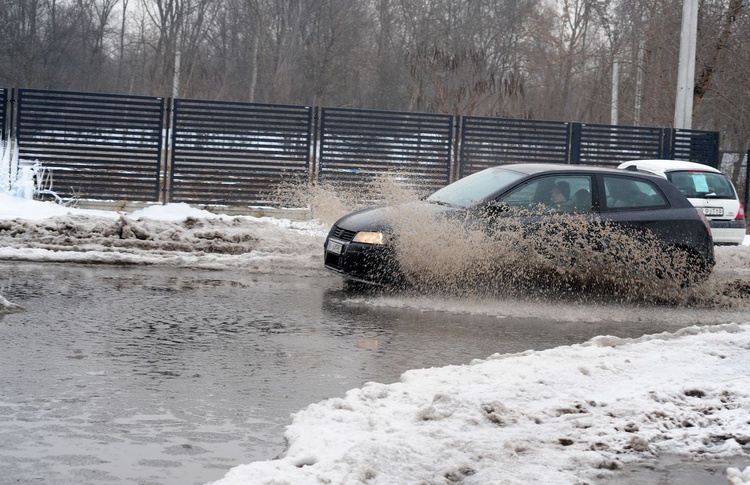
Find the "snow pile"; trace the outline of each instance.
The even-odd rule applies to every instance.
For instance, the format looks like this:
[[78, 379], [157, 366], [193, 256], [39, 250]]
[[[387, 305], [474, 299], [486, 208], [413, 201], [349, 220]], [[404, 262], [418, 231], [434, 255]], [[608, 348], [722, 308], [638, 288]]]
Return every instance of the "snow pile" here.
[[0, 315], [4, 313], [9, 313], [24, 310], [20, 306], [10, 302], [1, 295], [0, 296]]
[[732, 467], [727, 469], [728, 485], [743, 485], [750, 484], [750, 466], [741, 471], [737, 468]]
[[[457, 482], [483, 484], [574, 483], [608, 477], [625, 464], [666, 452], [698, 457], [723, 457], [743, 454], [750, 437], [747, 411], [750, 407], [750, 325], [729, 324], [713, 327], [690, 327], [679, 332], [632, 339], [599, 337], [581, 345], [510, 355], [496, 355], [470, 365], [407, 371], [398, 383], [389, 385], [372, 383], [348, 392], [346, 397], [314, 404], [296, 414], [285, 435], [289, 447], [279, 459], [237, 466], [215, 485], [264, 484], [368, 483], [372, 484]], [[744, 480], [738, 469], [729, 477]]]
[[239, 268], [264, 273], [311, 275], [324, 274], [320, 259], [327, 227], [313, 221], [298, 222], [248, 216], [230, 217], [192, 208], [184, 203], [154, 206], [128, 214], [113, 212], [67, 208], [55, 204], [15, 198], [0, 194], [0, 259], [66, 262], [90, 262], [124, 264], [160, 264], [209, 268]]

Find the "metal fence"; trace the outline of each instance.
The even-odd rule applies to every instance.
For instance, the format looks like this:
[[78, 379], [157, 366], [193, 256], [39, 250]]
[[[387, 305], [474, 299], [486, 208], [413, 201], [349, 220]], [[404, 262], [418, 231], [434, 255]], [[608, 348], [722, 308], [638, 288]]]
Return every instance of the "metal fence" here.
[[582, 123], [574, 124], [572, 139], [572, 163], [588, 165], [616, 166], [625, 161], [636, 159], [651, 159], [668, 158], [668, 129], [648, 127], [616, 126]]
[[720, 141], [719, 132], [713, 131], [705, 131], [676, 129], [671, 131], [672, 136], [671, 145], [671, 150], [666, 158], [690, 160], [709, 165], [717, 169], [720, 164]]
[[391, 173], [403, 180], [406, 185], [426, 190], [439, 188], [450, 182], [453, 158], [452, 141], [454, 137], [454, 127], [453, 116], [330, 108], [322, 108], [320, 116], [320, 139], [318, 157], [318, 181], [351, 189], [363, 186], [363, 182], [371, 182], [378, 174]]
[[456, 178], [460, 178], [490, 166], [505, 163], [533, 162], [540, 163], [570, 163], [571, 145], [571, 123], [563, 122], [474, 117], [461, 117], [460, 132], [460, 161]]
[[272, 191], [287, 177], [294, 177], [299, 180], [307, 180], [309, 175], [313, 127], [313, 111], [311, 107], [252, 104], [176, 99], [174, 103], [171, 134], [170, 183], [166, 188], [169, 201], [193, 203], [233, 205], [272, 203]]
[[18, 89], [15, 134], [19, 159], [39, 161], [49, 174], [53, 174], [52, 189], [62, 197], [72, 197], [140, 201], [154, 201], [159, 199], [159, 180], [161, 168], [161, 155], [164, 105], [164, 98]]
[[380, 174], [391, 173], [413, 187], [430, 190], [492, 165], [521, 162], [546, 162], [610, 166], [635, 158], [679, 158], [719, 166], [719, 132], [445, 115], [435, 114], [227, 102], [24, 89], [0, 90], [3, 140], [13, 140], [20, 159], [40, 162], [53, 176], [53, 190], [63, 198], [74, 197], [89, 199], [246, 206], [272, 204], [274, 190], [286, 180], [319, 182], [351, 189], [362, 187]]

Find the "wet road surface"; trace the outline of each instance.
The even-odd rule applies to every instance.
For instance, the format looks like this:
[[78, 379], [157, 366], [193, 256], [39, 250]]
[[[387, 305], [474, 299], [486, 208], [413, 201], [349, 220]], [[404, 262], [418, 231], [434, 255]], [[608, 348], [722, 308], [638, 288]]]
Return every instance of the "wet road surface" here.
[[[595, 317], [597, 306], [576, 306], [535, 312], [539, 301], [505, 316], [445, 305], [443, 301], [407, 303], [393, 297], [381, 298], [344, 293], [340, 279], [253, 275], [230, 271], [208, 271], [173, 268], [0, 262], [0, 294], [26, 311], [0, 316], [0, 476], [5, 483], [105, 484], [114, 483], [196, 484], [219, 479], [234, 465], [272, 458], [283, 450], [283, 433], [292, 413], [314, 402], [337, 396], [368, 381], [393, 382], [407, 369], [466, 363], [489, 355], [579, 343], [601, 334], [629, 337], [679, 329], [686, 321], [674, 315], [643, 313], [631, 321]], [[730, 321], [736, 316], [729, 313], [714, 319]], [[633, 315], [637, 309], [625, 309], [621, 315]], [[557, 321], [548, 314], [556, 312], [563, 317]]]

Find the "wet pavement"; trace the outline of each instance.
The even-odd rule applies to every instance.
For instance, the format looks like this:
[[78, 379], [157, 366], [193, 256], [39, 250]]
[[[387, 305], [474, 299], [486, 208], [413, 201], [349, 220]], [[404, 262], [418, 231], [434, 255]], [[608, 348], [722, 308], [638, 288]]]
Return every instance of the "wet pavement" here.
[[[338, 396], [369, 381], [394, 382], [407, 369], [467, 363], [490, 355], [579, 343], [601, 334], [631, 337], [681, 328], [678, 318], [639, 319], [626, 323], [583, 315], [558, 321], [530, 312], [528, 318], [494, 316], [388, 304], [372, 305], [367, 295], [354, 298], [343, 291], [340, 279], [256, 275], [232, 271], [211, 271], [161, 267], [51, 264], [0, 262], [0, 294], [26, 311], [0, 316], [0, 483], [104, 484], [108, 483], [171, 484], [203, 483], [221, 478], [234, 465], [272, 458], [283, 450], [283, 433], [292, 413], [317, 401]], [[662, 460], [649, 470], [649, 463], [627, 468], [613, 485], [644, 483], [715, 483], [686, 481], [697, 474], [680, 475], [680, 466]], [[655, 482], [660, 465], [671, 479]], [[573, 311], [597, 312], [596, 305]]]

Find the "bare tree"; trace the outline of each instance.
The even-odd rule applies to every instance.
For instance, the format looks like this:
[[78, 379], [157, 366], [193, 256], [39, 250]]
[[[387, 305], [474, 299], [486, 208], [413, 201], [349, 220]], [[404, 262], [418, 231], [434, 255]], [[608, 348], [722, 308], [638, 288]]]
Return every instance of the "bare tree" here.
[[[613, 64], [620, 66], [617, 85], [619, 122], [669, 127], [673, 116], [682, 0], [551, 0], [173, 0], [0, 0], [0, 79], [7, 86], [122, 92], [170, 96], [175, 79], [180, 79], [178, 96], [290, 104], [306, 104], [609, 123], [612, 106]], [[750, 147], [750, 49], [750, 22], [745, 0], [701, 0], [694, 110], [695, 128], [722, 130], [722, 148], [740, 152]]]
[[726, 11], [723, 16], [719, 33], [700, 69], [700, 72], [696, 79], [694, 90], [693, 109], [693, 115], [697, 111], [703, 98], [710, 87], [722, 55], [727, 47], [734, 27], [741, 14], [743, 5], [743, 0], [730, 0]]

